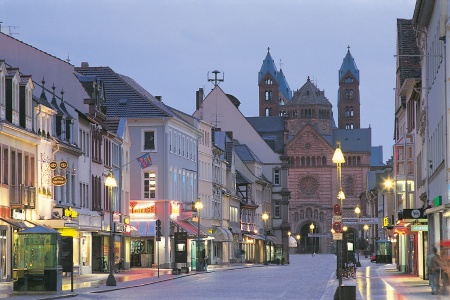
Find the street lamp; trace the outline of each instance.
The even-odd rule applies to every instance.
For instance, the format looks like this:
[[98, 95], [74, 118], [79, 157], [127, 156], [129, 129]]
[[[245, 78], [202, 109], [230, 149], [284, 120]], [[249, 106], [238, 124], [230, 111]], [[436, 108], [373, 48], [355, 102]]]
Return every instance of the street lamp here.
[[262, 215], [262, 218], [264, 222], [264, 255], [264, 265], [268, 265], [267, 258], [267, 253], [266, 244], [267, 238], [266, 223], [269, 217], [269, 216], [265, 211]]
[[310, 225], [311, 237], [312, 252], [311, 250], [312, 256], [314, 256], [315, 252], [314, 245], [315, 247], [314, 243], [314, 239], [313, 235], [315, 226], [314, 225], [312, 222]]
[[356, 267], [361, 267], [360, 261], [359, 258], [359, 244], [360, 232], [360, 228], [359, 219], [361, 211], [358, 204], [357, 205], [355, 209], [355, 213], [358, 219], [358, 236], [356, 240], [356, 244], [357, 258], [358, 259], [356, 265]]
[[201, 254], [200, 247], [200, 211], [203, 207], [203, 205], [200, 199], [201, 198], [198, 198], [196, 204], [195, 202], [195, 207], [197, 211], [198, 228], [197, 235], [197, 258], [196, 271], [201, 271], [201, 265], [200, 258]]
[[300, 246], [300, 238], [301, 238], [300, 234], [298, 234], [296, 235], [297, 243], [297, 250], [299, 254], [300, 252], [300, 248], [299, 250]]
[[113, 187], [117, 187], [117, 183], [112, 172], [113, 171], [109, 171], [108, 175], [105, 180], [105, 186], [109, 188], [110, 192], [110, 225], [109, 248], [109, 273], [108, 277], [106, 281], [106, 286], [116, 286], [116, 280], [114, 276], [114, 251], [113, 218], [113, 211], [112, 207], [113, 203], [112, 198], [112, 189]]
[[368, 242], [368, 232], [369, 228], [370, 228], [368, 224], [366, 224], [363, 226], [364, 234], [364, 238], [366, 242], [365, 243], [365, 258], [367, 258], [367, 248], [369, 243]]
[[[343, 202], [345, 195], [342, 188], [342, 172], [341, 168], [343, 163], [345, 163], [345, 159], [343, 154], [340, 148], [340, 141], [337, 141], [335, 151], [332, 158], [333, 163], [336, 163], [337, 167], [337, 181], [339, 189], [338, 192], [337, 197], [340, 206], [339, 215], [342, 219]], [[338, 250], [337, 261], [338, 269], [337, 267], [339, 282], [338, 290], [342, 285], [342, 239], [337, 241], [338, 245], [337, 251]], [[339, 292], [340, 295], [340, 289]]]

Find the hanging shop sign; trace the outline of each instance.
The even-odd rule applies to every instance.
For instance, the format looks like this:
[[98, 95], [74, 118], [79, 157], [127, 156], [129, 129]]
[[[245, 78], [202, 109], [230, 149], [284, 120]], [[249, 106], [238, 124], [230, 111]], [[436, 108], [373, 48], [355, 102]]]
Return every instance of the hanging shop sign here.
[[66, 177], [61, 175], [57, 175], [52, 177], [52, 184], [55, 186], [62, 186], [66, 184]]

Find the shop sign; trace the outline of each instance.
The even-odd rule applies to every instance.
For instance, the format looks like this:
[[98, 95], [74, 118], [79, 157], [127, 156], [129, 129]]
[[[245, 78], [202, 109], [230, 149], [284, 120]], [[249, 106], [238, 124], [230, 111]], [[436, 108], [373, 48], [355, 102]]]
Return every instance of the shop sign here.
[[60, 175], [57, 175], [52, 177], [52, 184], [55, 186], [62, 186], [66, 184], [66, 179], [65, 177]]
[[411, 231], [428, 231], [428, 225], [411, 225]]
[[77, 218], [78, 216], [78, 212], [72, 209], [72, 207], [68, 207], [70, 208], [63, 208], [63, 216], [66, 217], [70, 218], [74, 219], [72, 218]]
[[133, 201], [134, 202], [130, 202], [130, 213], [135, 214], [154, 214], [156, 213], [155, 204], [153, 203], [144, 203], [140, 202], [140, 203]]

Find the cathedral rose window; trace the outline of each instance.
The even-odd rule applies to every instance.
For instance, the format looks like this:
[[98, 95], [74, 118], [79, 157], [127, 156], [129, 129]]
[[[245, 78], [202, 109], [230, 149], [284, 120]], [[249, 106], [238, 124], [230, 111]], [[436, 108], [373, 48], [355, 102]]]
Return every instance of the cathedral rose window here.
[[310, 176], [306, 176], [306, 177], [301, 178], [299, 182], [299, 189], [300, 193], [305, 195], [310, 196], [316, 194], [319, 186], [318, 182], [316, 178]]

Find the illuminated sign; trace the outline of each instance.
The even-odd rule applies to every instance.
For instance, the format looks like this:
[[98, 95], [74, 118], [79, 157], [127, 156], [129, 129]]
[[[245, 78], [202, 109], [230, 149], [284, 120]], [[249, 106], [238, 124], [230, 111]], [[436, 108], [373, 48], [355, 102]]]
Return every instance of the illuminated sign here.
[[383, 220], [383, 226], [385, 227], [389, 226], [389, 217], [384, 217]]
[[177, 203], [171, 203], [171, 215], [174, 216], [179, 216], [180, 214], [180, 205]]
[[130, 203], [130, 213], [135, 214], [155, 214], [156, 212], [156, 207], [154, 203], [142, 202], [133, 201], [131, 202]]
[[78, 215], [77, 211], [73, 210], [72, 207], [68, 207], [70, 208], [63, 208], [63, 215], [64, 217], [77, 218], [78, 216]]

